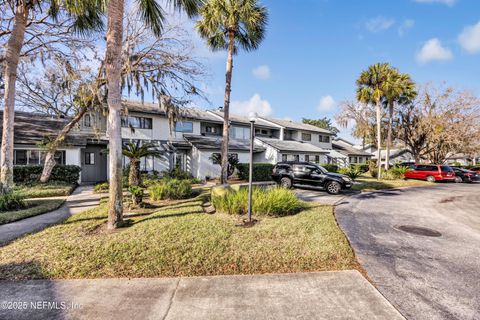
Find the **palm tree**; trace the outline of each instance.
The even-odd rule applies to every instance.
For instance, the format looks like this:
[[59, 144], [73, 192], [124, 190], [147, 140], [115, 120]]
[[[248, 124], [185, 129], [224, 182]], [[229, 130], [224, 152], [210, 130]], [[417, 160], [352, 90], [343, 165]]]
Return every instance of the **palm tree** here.
[[205, 40], [212, 51], [227, 50], [226, 79], [224, 106], [223, 110], [224, 114], [223, 135], [221, 155], [221, 184], [227, 183], [228, 173], [228, 153], [229, 131], [229, 110], [233, 62], [233, 55], [237, 53], [239, 47], [247, 51], [254, 50], [258, 48], [264, 37], [268, 16], [267, 9], [256, 0], [208, 0], [200, 10], [201, 20], [198, 21], [196, 27], [201, 37]]
[[403, 105], [412, 101], [416, 97], [417, 93], [415, 85], [408, 74], [400, 73], [397, 69], [393, 68], [390, 75], [389, 80], [386, 84], [385, 89], [385, 103], [388, 110], [388, 129], [386, 145], [386, 150], [385, 169], [389, 170], [390, 150], [392, 142], [392, 138], [393, 118], [395, 105], [399, 104]]
[[[122, 225], [123, 221], [123, 202], [122, 179], [122, 150], [121, 127], [121, 100], [122, 96], [121, 85], [123, 30], [124, 0], [108, 0], [107, 12], [108, 16], [108, 26], [106, 38], [107, 46], [105, 55], [106, 59], [105, 63], [108, 86], [107, 102], [109, 111], [107, 125], [107, 132], [109, 139], [109, 148], [110, 152], [109, 167], [110, 186], [109, 191], [108, 222], [108, 228], [113, 229]], [[140, 16], [152, 30], [157, 35], [161, 34], [163, 22], [165, 18], [164, 11], [156, 0], [143, 0], [136, 2], [139, 8]], [[200, 0], [169, 0], [165, 3], [172, 5], [177, 10], [184, 9], [190, 17], [197, 13]]]
[[381, 111], [382, 113], [381, 105], [382, 99], [385, 98], [386, 87], [390, 79], [392, 74], [390, 65], [387, 63], [379, 63], [370, 66], [367, 70], [363, 71], [356, 82], [357, 86], [357, 100], [363, 103], [369, 104], [371, 103], [375, 104], [376, 108], [377, 144], [377, 162], [378, 172], [377, 179], [381, 180]]
[[13, 155], [14, 133], [14, 115], [16, 92], [17, 71], [22, 48], [24, 44], [25, 33], [31, 17], [36, 9], [42, 10], [42, 5], [48, 6], [48, 12], [52, 19], [56, 18], [61, 8], [74, 19], [74, 22], [72, 30], [76, 32], [87, 32], [90, 30], [97, 30], [103, 27], [101, 16], [102, 7], [99, 2], [92, 0], [66, 1], [62, 0], [52, 0], [34, 1], [22, 0], [18, 1], [8, 0], [11, 7], [14, 13], [13, 26], [7, 43], [6, 50], [4, 74], [4, 104], [2, 137], [1, 154], [1, 169], [0, 176], [1, 192], [5, 193], [10, 191], [13, 186]]
[[129, 186], [138, 186], [142, 184], [140, 172], [140, 162], [141, 158], [148, 157], [159, 157], [164, 153], [158, 149], [154, 143], [141, 143], [140, 139], [135, 142], [131, 141], [127, 143], [123, 146], [122, 154], [130, 159], [129, 178]]

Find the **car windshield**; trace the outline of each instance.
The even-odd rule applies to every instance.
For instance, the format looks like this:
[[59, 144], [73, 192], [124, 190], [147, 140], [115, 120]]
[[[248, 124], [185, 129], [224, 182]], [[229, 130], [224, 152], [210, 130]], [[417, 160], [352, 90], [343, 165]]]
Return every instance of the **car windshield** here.
[[316, 166], [317, 169], [324, 174], [328, 173], [328, 169], [327, 171], [324, 167], [318, 166]]
[[441, 166], [441, 171], [444, 172], [451, 172], [454, 170], [449, 166]]

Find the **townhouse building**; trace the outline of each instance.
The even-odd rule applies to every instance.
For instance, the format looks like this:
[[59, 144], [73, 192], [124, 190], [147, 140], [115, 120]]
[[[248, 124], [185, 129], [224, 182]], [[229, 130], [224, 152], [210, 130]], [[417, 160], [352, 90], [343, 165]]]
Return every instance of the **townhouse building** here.
[[[169, 170], [177, 167], [202, 180], [220, 176], [220, 166], [212, 155], [221, 151], [223, 124], [223, 110], [204, 110], [193, 108], [184, 108], [176, 122], [170, 124], [167, 115], [155, 104], [123, 101], [125, 113], [122, 119], [122, 138], [126, 141], [138, 140], [155, 144], [162, 153], [160, 157], [141, 159], [141, 170], [148, 172]], [[306, 124], [267, 117], [258, 117], [255, 123], [254, 162], [275, 164], [280, 161], [307, 161], [322, 164], [335, 162], [343, 155], [332, 149], [332, 139], [333, 135], [330, 131]], [[106, 132], [106, 118], [104, 114], [91, 112], [86, 114], [75, 129], [69, 134], [63, 146], [57, 152], [57, 163], [78, 165], [82, 167], [81, 178], [82, 182], [96, 182], [108, 180], [108, 138]], [[17, 112], [15, 118], [14, 165], [29, 165], [42, 164], [45, 152], [39, 145], [42, 141], [56, 135], [69, 119], [54, 119], [41, 115]], [[245, 117], [232, 114], [230, 118], [229, 133], [229, 153], [238, 158], [240, 163], [248, 163], [250, 146], [250, 121]], [[124, 158], [124, 166], [128, 165], [128, 159]]]

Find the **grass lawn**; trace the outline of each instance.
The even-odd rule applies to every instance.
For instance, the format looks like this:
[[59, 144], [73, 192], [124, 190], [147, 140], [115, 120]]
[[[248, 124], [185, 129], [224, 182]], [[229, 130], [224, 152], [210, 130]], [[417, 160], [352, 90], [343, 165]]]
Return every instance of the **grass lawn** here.
[[14, 211], [0, 212], [0, 225], [12, 222], [34, 216], [49, 212], [54, 210], [58, 208], [63, 204], [64, 200], [62, 199], [40, 199], [36, 200], [27, 200], [26, 203], [28, 207], [25, 209]]
[[414, 180], [410, 179], [406, 180], [402, 179], [392, 180], [383, 180], [379, 181], [375, 178], [365, 176], [361, 176], [354, 181], [358, 182], [352, 186], [352, 190], [367, 191], [386, 189], [389, 189], [401, 187], [412, 186], [432, 186], [435, 184], [426, 181], [420, 180]]
[[155, 203], [155, 207], [130, 213], [125, 217], [132, 220], [130, 226], [111, 233], [106, 230], [106, 206], [103, 202], [99, 207], [71, 217], [63, 223], [17, 240], [6, 246], [0, 248], [0, 279], [63, 278], [153, 277], [220, 275], [353, 269], [358, 267], [351, 248], [342, 232], [336, 224], [331, 206], [314, 206], [296, 215], [279, 218], [264, 218], [252, 228], [238, 227], [239, 218], [219, 213], [212, 215], [203, 213], [200, 198], [187, 200]]
[[59, 182], [50, 182], [46, 184], [44, 184], [22, 185], [16, 185], [14, 189], [17, 192], [22, 196], [26, 198], [39, 198], [61, 196], [67, 196], [71, 194], [75, 188], [75, 185]]

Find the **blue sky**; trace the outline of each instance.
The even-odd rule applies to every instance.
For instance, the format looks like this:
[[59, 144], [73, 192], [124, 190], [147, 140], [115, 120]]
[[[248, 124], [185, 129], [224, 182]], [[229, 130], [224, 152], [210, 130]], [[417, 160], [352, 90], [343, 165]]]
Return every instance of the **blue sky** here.
[[[234, 111], [246, 113], [250, 109], [277, 117], [299, 120], [303, 117], [318, 118], [325, 116], [333, 118], [339, 109], [338, 105], [341, 101], [353, 99], [355, 90], [355, 81], [361, 70], [376, 62], [388, 62], [402, 71], [409, 73], [417, 83], [443, 82], [480, 93], [480, 0], [376, 0], [363, 1], [353, 0], [263, 0], [269, 11], [269, 23], [265, 40], [258, 51], [250, 52], [241, 52], [235, 57], [233, 78], [232, 107]], [[204, 109], [223, 105], [223, 96], [226, 52], [209, 54], [199, 39], [195, 39], [200, 53], [205, 56], [211, 75], [206, 85], [211, 105], [203, 104]], [[348, 130], [343, 129], [342, 136], [349, 137]]]

